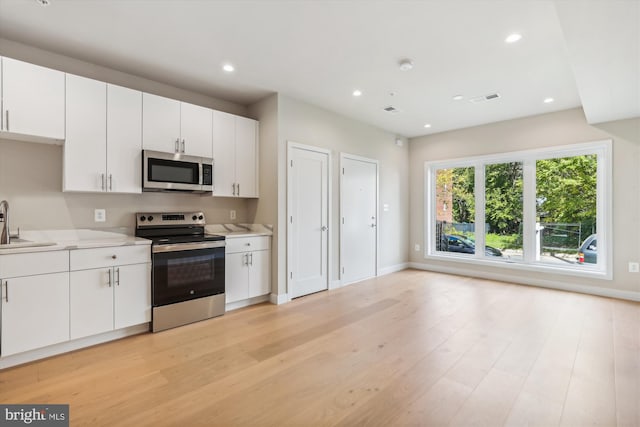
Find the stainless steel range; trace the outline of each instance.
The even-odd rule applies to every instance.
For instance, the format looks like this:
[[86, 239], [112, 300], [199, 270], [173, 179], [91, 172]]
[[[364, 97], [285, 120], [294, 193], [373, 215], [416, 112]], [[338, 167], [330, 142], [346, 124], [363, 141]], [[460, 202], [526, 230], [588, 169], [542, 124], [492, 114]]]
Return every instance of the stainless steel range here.
[[202, 212], [173, 212], [169, 213], [136, 213], [136, 236], [151, 239], [153, 272], [152, 277], [152, 331], [155, 332], [221, 315], [225, 313], [225, 236], [210, 235], [206, 234], [204, 228], [206, 222]]

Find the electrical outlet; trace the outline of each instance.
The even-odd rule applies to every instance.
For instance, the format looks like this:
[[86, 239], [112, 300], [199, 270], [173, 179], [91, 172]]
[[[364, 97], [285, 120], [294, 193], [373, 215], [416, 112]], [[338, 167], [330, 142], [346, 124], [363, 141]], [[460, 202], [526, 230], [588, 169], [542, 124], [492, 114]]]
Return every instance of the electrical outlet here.
[[97, 222], [105, 222], [106, 220], [106, 210], [104, 209], [95, 209], [94, 212], [94, 221]]
[[640, 272], [640, 263], [636, 262], [629, 262], [628, 265], [628, 271], [632, 273], [636, 273]]
[[420, 244], [415, 244], [414, 249], [416, 251], [420, 251]]
[[236, 218], [236, 211], [234, 210], [230, 210], [230, 218], [231, 220], [235, 220]]

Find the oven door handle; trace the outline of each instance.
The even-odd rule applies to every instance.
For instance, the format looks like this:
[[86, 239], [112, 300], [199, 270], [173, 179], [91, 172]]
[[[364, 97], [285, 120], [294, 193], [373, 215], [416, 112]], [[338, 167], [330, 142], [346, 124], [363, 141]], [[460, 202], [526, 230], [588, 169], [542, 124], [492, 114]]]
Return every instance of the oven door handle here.
[[152, 253], [156, 253], [177, 252], [182, 251], [203, 249], [216, 248], [221, 248], [225, 247], [225, 241], [213, 241], [211, 242], [205, 242], [185, 243], [162, 245], [156, 245], [152, 246]]

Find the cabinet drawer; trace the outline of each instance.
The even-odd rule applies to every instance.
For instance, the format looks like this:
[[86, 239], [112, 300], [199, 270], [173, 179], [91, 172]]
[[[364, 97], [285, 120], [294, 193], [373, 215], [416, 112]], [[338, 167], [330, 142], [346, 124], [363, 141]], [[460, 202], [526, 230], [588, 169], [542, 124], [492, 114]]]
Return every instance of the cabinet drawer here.
[[259, 250], [266, 250], [270, 249], [270, 236], [260, 236], [256, 237], [242, 237], [226, 238], [226, 253], [247, 252]]
[[127, 246], [87, 249], [70, 250], [70, 270], [72, 271], [115, 266], [150, 262], [150, 246], [146, 245], [134, 245], [132, 246]]
[[0, 256], [0, 278], [6, 279], [14, 277], [38, 275], [42, 274], [62, 272], [67, 272], [69, 268], [69, 251], [38, 252], [21, 254], [9, 254]]

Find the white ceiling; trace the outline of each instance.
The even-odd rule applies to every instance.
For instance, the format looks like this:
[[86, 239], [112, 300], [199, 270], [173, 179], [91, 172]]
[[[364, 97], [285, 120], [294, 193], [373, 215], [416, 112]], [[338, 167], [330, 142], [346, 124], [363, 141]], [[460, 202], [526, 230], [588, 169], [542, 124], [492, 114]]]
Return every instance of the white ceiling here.
[[[241, 104], [250, 104], [270, 93], [279, 92], [408, 137], [582, 106], [592, 122], [640, 116], [639, 76], [640, 52], [638, 33], [640, 14], [637, 0], [560, 0], [556, 1], [456, 0], [408, 1], [398, 0], [342, 1], [210, 0], [52, 0], [49, 7], [42, 7], [34, 0], [0, 0], [0, 37], [19, 42]], [[498, 100], [472, 104], [467, 99], [496, 92], [502, 95]], [[402, 58], [411, 58], [415, 65], [412, 71], [400, 71], [397, 64]], [[515, 44], [504, 44], [505, 36], [518, 31], [524, 38]], [[236, 72], [229, 75], [220, 69], [226, 60], [236, 65]], [[393, 115], [382, 109], [390, 104], [402, 111]], [[356, 87], [364, 93], [357, 99], [351, 95]], [[457, 93], [466, 96], [462, 101], [451, 100]], [[552, 96], [556, 101], [546, 105], [542, 100]]]

